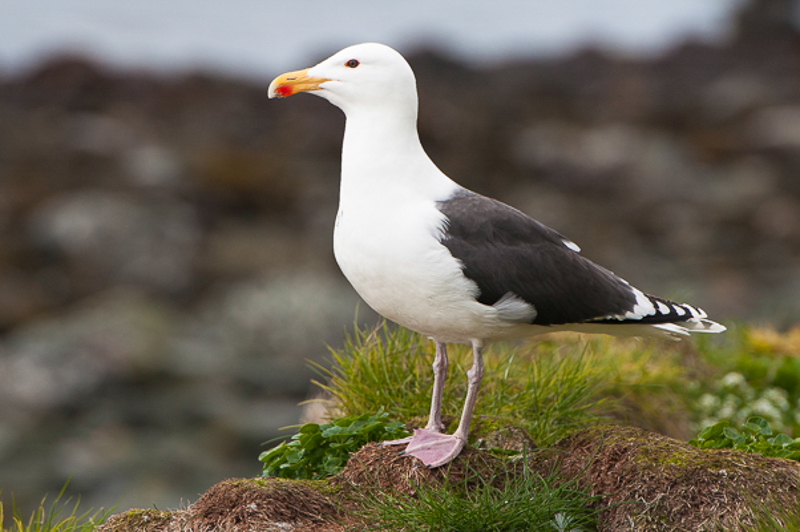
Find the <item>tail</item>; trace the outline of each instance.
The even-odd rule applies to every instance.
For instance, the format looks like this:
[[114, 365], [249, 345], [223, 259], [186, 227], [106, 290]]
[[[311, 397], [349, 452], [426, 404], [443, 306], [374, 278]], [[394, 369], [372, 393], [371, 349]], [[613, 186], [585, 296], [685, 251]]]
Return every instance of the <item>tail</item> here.
[[691, 333], [722, 333], [728, 329], [724, 326], [709, 319], [706, 312], [700, 308], [685, 303], [680, 305], [654, 297], [648, 296], [655, 301], [660, 301], [674, 307], [679, 307], [689, 312], [690, 318], [683, 320], [678, 320], [665, 323], [654, 323], [650, 325], [654, 330], [658, 331], [658, 335], [677, 340], [683, 337], [690, 336]]
[[601, 320], [606, 324], [613, 324], [618, 330], [610, 334], [629, 336], [648, 336], [665, 337], [675, 340], [679, 340], [693, 333], [720, 333], [726, 331], [726, 327], [708, 318], [707, 313], [700, 308], [684, 303], [680, 304], [643, 293], [637, 289], [633, 289], [639, 303], [650, 303], [649, 312], [643, 315], [638, 315], [632, 311], [627, 316]]
[[659, 337], [677, 341], [688, 337], [693, 333], [720, 333], [726, 330], [725, 326], [706, 318], [691, 318], [683, 321], [660, 323], [643, 323], [632, 321], [619, 321], [587, 322], [572, 324], [559, 325], [548, 327], [554, 331], [560, 330], [573, 331], [594, 334], [604, 334], [623, 337]]
[[659, 332], [657, 335], [663, 335], [676, 340], [688, 336], [692, 333], [721, 333], [727, 330], [725, 326], [704, 317], [700, 317], [680, 322], [653, 324], [649, 326]]

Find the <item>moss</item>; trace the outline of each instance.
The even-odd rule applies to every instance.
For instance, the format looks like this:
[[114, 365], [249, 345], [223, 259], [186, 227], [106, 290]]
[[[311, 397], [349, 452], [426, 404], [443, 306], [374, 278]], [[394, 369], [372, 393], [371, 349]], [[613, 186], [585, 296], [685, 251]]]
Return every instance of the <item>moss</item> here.
[[293, 480], [274, 477], [256, 477], [252, 478], [242, 478], [226, 480], [218, 485], [226, 485], [234, 490], [246, 490], [251, 489], [260, 490], [269, 493], [295, 493], [299, 491], [308, 492], [308, 491], [317, 492], [322, 495], [329, 496], [335, 496], [340, 489], [327, 480]]
[[111, 517], [102, 526], [98, 528], [98, 531], [133, 532], [159, 532], [165, 530], [173, 520], [174, 516], [173, 512], [150, 509], [133, 509]]
[[113, 516], [97, 532], [161, 532], [167, 529], [190, 530], [214, 530], [259, 529], [270, 530], [273, 523], [293, 523], [313, 529], [323, 529], [323, 525], [331, 521], [340, 511], [334, 496], [340, 491], [339, 487], [327, 481], [315, 481], [309, 480], [297, 481], [283, 479], [258, 477], [230, 479], [213, 486], [186, 510], [172, 512], [136, 509]]
[[706, 527], [719, 525], [728, 530], [740, 530], [742, 525], [752, 522], [758, 513], [769, 513], [796, 503], [798, 481], [800, 481], [800, 463], [729, 450], [701, 450], [665, 436], [628, 427], [605, 426], [586, 429], [566, 438], [556, 446], [555, 454], [561, 474], [566, 478], [581, 476], [590, 487], [592, 495], [603, 495], [603, 530], [629, 530], [632, 522], [638, 529], [655, 530], [700, 530]]

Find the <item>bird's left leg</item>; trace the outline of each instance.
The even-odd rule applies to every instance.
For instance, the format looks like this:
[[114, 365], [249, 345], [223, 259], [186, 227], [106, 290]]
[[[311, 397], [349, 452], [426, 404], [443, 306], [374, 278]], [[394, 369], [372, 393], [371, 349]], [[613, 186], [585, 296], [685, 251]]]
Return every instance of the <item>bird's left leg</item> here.
[[432, 366], [434, 374], [434, 379], [429, 419], [426, 428], [415, 430], [415, 435], [400, 439], [384, 441], [381, 445], [398, 445], [410, 443], [416, 437], [418, 432], [437, 433], [441, 433], [444, 429], [444, 425], [441, 419], [441, 409], [443, 390], [449, 363], [446, 351], [446, 344], [437, 340], [435, 343], [436, 348], [434, 361]]
[[453, 435], [449, 435], [423, 430], [416, 430], [409, 444], [405, 450], [406, 454], [419, 458], [427, 466], [433, 468], [449, 463], [460, 453], [466, 443], [473, 410], [477, 396], [477, 392], [484, 372], [482, 356], [482, 346], [480, 342], [473, 340], [473, 367], [467, 372], [468, 382], [468, 388], [464, 406], [458, 428]]

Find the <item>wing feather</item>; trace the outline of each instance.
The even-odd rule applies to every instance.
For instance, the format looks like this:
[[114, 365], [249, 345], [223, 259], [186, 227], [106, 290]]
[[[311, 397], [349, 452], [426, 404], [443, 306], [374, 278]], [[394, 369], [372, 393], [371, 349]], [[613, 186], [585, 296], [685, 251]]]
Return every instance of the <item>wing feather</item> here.
[[679, 322], [698, 317], [702, 311], [688, 305], [674, 303], [645, 294], [611, 272], [581, 256], [576, 245], [562, 235], [506, 204], [463, 189], [447, 200], [438, 203], [446, 219], [446, 226], [440, 241], [461, 264], [465, 275], [476, 283], [480, 292], [477, 301], [491, 306], [512, 294], [533, 306], [535, 313], [531, 323], [542, 325], [554, 325], [588, 322], [621, 323], [660, 323]]

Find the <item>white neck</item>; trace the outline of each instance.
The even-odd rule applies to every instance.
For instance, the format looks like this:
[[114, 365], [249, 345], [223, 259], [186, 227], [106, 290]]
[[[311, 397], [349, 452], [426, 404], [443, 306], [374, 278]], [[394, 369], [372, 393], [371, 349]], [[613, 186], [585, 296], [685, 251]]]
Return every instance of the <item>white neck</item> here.
[[348, 109], [343, 143], [342, 156], [341, 198], [394, 197], [399, 200], [410, 195], [417, 195], [444, 199], [456, 185], [436, 167], [424, 151], [418, 136], [416, 118], [416, 108], [410, 111], [408, 105], [405, 112], [385, 106]]

